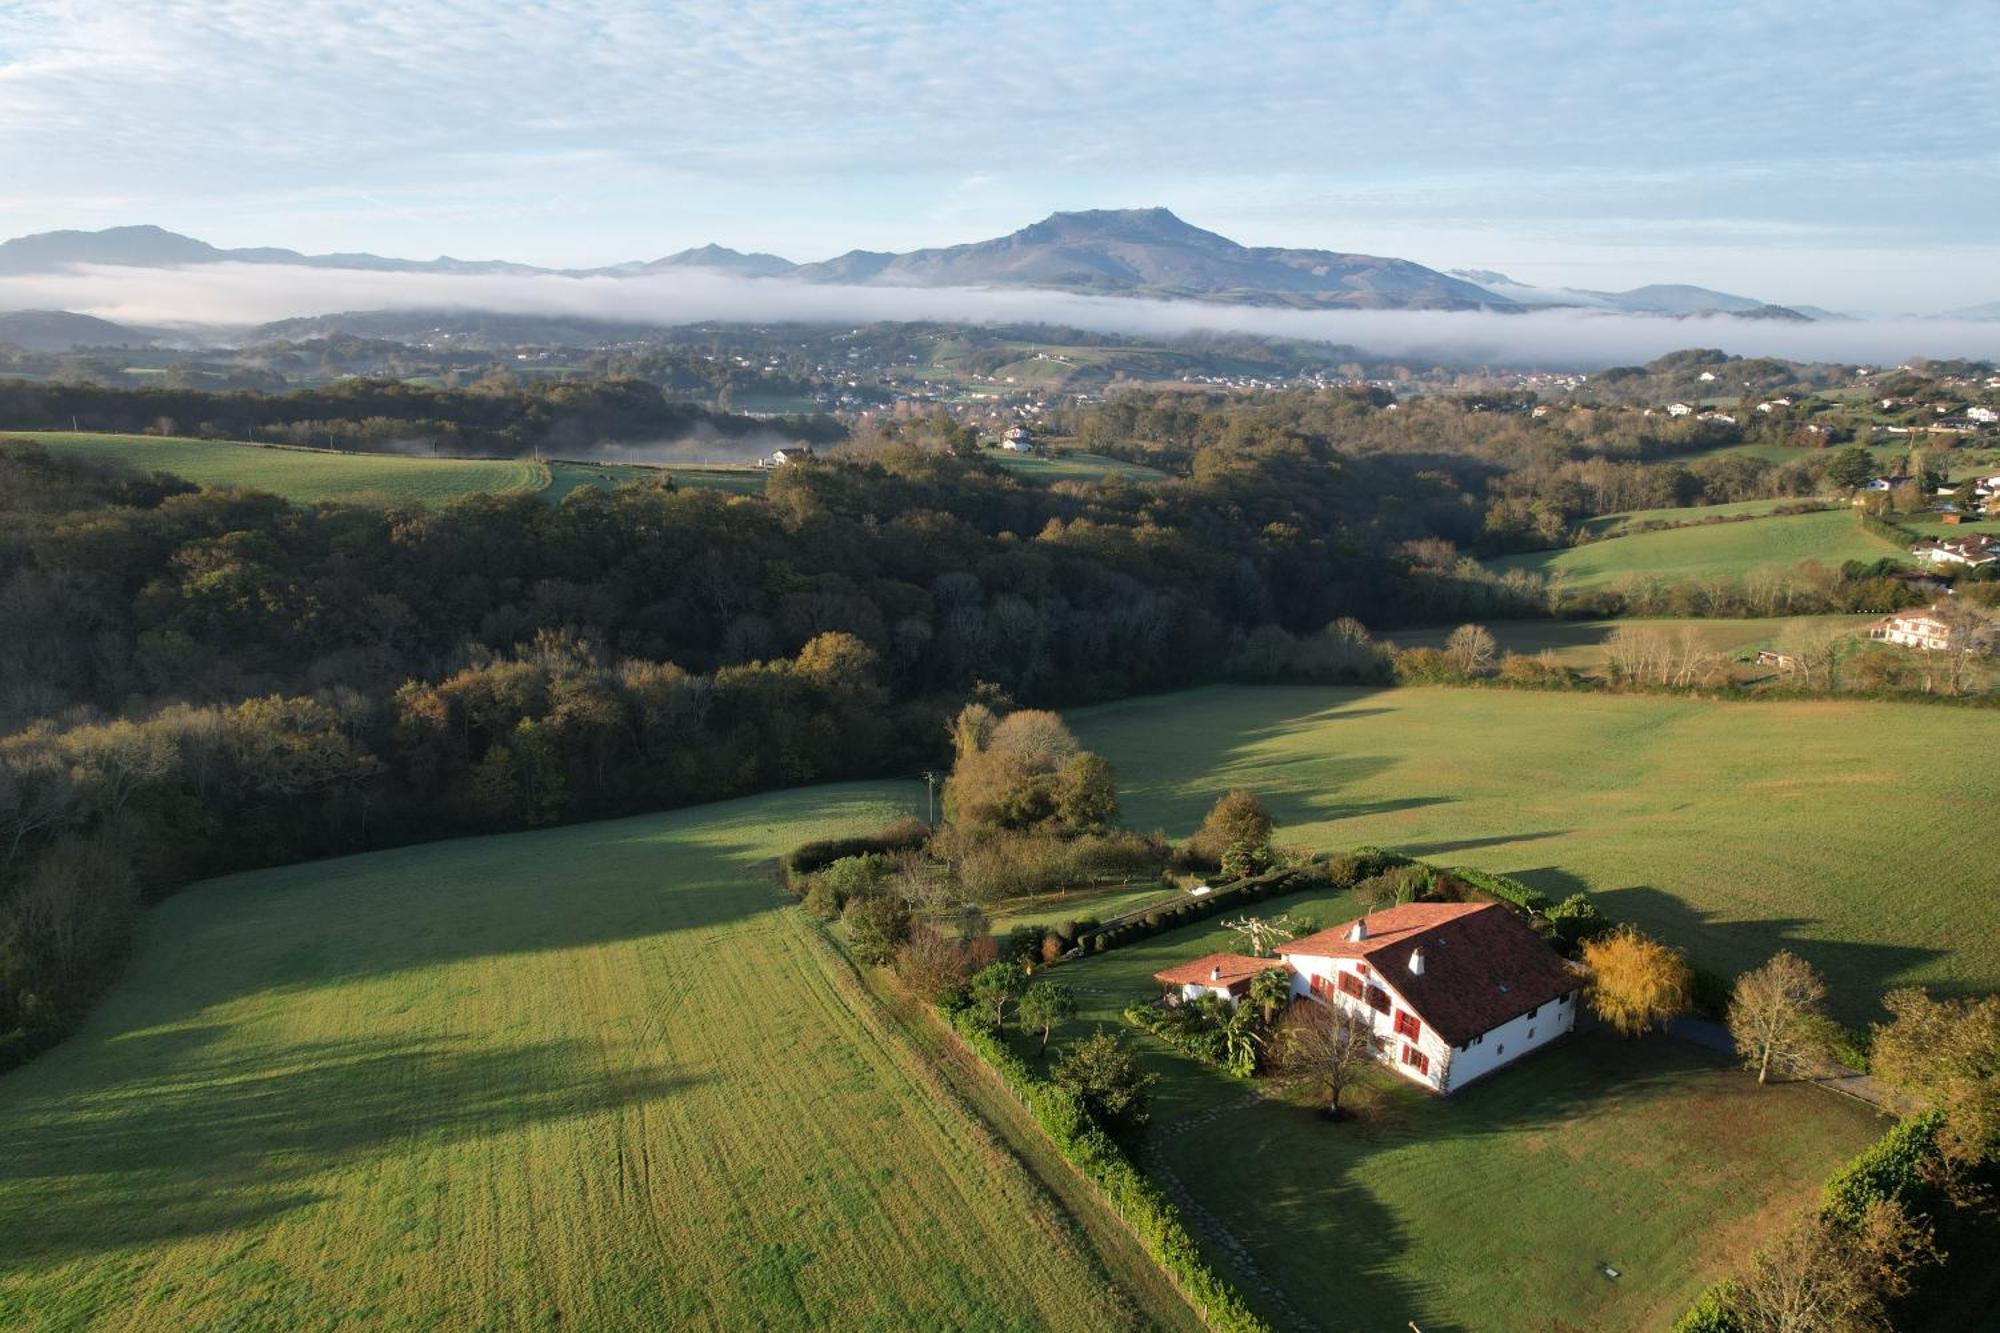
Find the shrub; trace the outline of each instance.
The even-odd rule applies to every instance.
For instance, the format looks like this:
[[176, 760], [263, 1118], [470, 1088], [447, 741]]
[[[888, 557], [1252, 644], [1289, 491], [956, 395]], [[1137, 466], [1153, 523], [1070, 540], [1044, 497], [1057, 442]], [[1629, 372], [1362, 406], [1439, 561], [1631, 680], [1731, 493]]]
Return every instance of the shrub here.
[[1938, 1143], [1944, 1117], [1934, 1112], [1901, 1121], [1829, 1179], [1823, 1192], [1822, 1213], [1832, 1222], [1849, 1227], [1860, 1226], [1869, 1204], [1879, 1201], [1896, 1204], [1914, 1215], [1927, 1214], [1938, 1202], [1937, 1188], [1932, 1184], [1933, 1170], [1943, 1159]]
[[1733, 1284], [1725, 1282], [1705, 1292], [1697, 1302], [1673, 1324], [1670, 1333], [1744, 1333], [1743, 1325], [1732, 1309]]
[[1227, 859], [1234, 850], [1240, 861], [1251, 866], [1231, 877], [1254, 873], [1268, 864], [1268, 847], [1275, 824], [1257, 796], [1246, 790], [1230, 790], [1217, 800], [1187, 845], [1194, 862], [1207, 867], [1221, 866], [1228, 873]]
[[[1549, 907], [1546, 914], [1552, 935], [1562, 951], [1573, 956], [1581, 944], [1612, 928], [1612, 923], [1605, 918], [1586, 894], [1576, 893]], [[1697, 1004], [1700, 996], [1700, 978], [1697, 974]]]
[[780, 860], [781, 880], [796, 894], [802, 895], [808, 887], [804, 878], [843, 858], [873, 854], [887, 854], [922, 847], [933, 831], [921, 820], [906, 818], [872, 834], [848, 838], [812, 841], [797, 847]]
[[850, 944], [857, 957], [867, 963], [881, 965], [891, 961], [908, 935], [910, 924], [909, 909], [901, 900], [884, 895], [852, 899], [840, 918], [848, 932]]

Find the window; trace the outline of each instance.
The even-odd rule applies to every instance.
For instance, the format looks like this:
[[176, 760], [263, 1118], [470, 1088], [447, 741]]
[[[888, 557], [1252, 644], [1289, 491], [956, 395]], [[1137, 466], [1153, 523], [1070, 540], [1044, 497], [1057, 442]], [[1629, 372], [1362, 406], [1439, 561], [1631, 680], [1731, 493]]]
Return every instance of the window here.
[[1316, 998], [1324, 998], [1326, 991], [1325, 978], [1316, 974], [1309, 977], [1309, 993]]
[[1374, 1052], [1378, 1055], [1386, 1054], [1388, 1043], [1386, 1039], [1379, 1036], [1372, 1036], [1371, 1041]]
[[1412, 1046], [1406, 1044], [1402, 1049], [1402, 1062], [1420, 1073], [1427, 1074], [1429, 1061], [1426, 1055]]
[[1403, 1011], [1397, 1011], [1394, 1021], [1394, 1030], [1397, 1035], [1407, 1037], [1413, 1041], [1419, 1040], [1421, 1033], [1421, 1023], [1412, 1015]]
[[1366, 992], [1366, 1002], [1368, 1006], [1385, 1014], [1390, 1011], [1391, 1006], [1388, 994], [1378, 987], [1370, 986]]
[[1356, 970], [1359, 975], [1365, 977], [1372, 975], [1369, 966], [1365, 963], [1357, 963]]
[[1539, 1013], [1540, 1006], [1539, 1005], [1531, 1011], [1526, 1017], [1533, 1020]]
[[1536, 1037], [1536, 1029], [1530, 1028], [1527, 1034], [1527, 1039], [1531, 1041]]
[[1504, 1055], [1505, 1049], [1504, 1044], [1500, 1044], [1496, 1046], [1496, 1055]]
[[1360, 978], [1351, 973], [1341, 972], [1338, 976], [1338, 985], [1341, 992], [1355, 998], [1364, 998], [1364, 987]]

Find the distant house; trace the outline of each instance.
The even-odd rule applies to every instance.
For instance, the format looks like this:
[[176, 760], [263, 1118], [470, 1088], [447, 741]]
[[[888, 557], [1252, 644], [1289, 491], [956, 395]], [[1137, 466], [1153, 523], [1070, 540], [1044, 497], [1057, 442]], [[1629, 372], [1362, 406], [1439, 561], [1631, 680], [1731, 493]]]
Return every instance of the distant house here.
[[1677, 401], [1667, 405], [1665, 410], [1669, 416], [1680, 417], [1692, 414], [1695, 409], [1689, 404]]
[[1967, 409], [1964, 414], [1967, 419], [1980, 424], [1985, 425], [2000, 423], [2000, 409], [1982, 406], [1974, 406]]
[[1718, 422], [1726, 424], [1738, 424], [1735, 416], [1718, 411], [1711, 410], [1700, 413], [1697, 419], [1703, 421]]
[[1172, 1002], [1192, 1001], [1211, 995], [1237, 1003], [1247, 993], [1250, 983], [1259, 972], [1286, 966], [1280, 960], [1225, 953], [1215, 953], [1157, 972], [1154, 978], [1167, 988], [1166, 998]]
[[1912, 546], [1912, 554], [1933, 565], [1955, 564], [1971, 568], [1980, 568], [2000, 563], [2000, 542], [1984, 534], [1958, 538], [1927, 540]]
[[1713, 371], [1703, 371], [1697, 378], [1702, 382], [1713, 382], [1718, 378]]
[[775, 450], [770, 457], [770, 465], [779, 466], [813, 457], [813, 452], [810, 446], [800, 444]]
[[1934, 606], [1925, 610], [1898, 612], [1885, 617], [1869, 629], [1869, 639], [1930, 651], [1943, 651], [1953, 646], [1954, 632], [1949, 623], [1939, 616]]
[[1800, 669], [1801, 662], [1797, 655], [1770, 649], [1760, 649], [1755, 656], [1755, 664], [1773, 666], [1784, 672], [1791, 672]]
[[1339, 1008], [1371, 1026], [1378, 1057], [1407, 1078], [1435, 1091], [1447, 1094], [1572, 1030], [1583, 976], [1508, 908], [1494, 903], [1410, 903], [1368, 915], [1281, 946], [1278, 954], [1293, 970], [1293, 996]]
[[1000, 443], [1000, 448], [1007, 451], [1025, 453], [1033, 451], [1034, 443], [1031, 433], [1026, 426], [1016, 425], [1004, 433]]

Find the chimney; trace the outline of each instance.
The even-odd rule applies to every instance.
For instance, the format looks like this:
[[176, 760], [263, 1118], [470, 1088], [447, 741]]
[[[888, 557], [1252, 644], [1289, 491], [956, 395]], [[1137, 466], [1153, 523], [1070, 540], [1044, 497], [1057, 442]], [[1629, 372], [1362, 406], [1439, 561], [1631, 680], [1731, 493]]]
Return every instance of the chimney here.
[[1413, 975], [1423, 975], [1425, 971], [1425, 963], [1423, 951], [1420, 947], [1412, 950], [1407, 963], [1408, 969]]
[[1211, 982], [1219, 982], [1221, 979], [1221, 970], [1218, 964], [1211, 967]]
[[1368, 932], [1364, 917], [1356, 920], [1350, 929], [1347, 938], [1351, 941], [1361, 941], [1368, 938]]

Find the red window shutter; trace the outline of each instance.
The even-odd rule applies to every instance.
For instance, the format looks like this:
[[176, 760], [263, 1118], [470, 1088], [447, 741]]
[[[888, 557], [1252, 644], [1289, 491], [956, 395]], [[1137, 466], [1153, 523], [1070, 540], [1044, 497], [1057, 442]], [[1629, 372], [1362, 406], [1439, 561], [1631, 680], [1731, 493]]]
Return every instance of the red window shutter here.
[[1360, 999], [1364, 993], [1364, 988], [1359, 978], [1350, 973], [1342, 972], [1339, 976], [1339, 987], [1342, 992]]
[[1421, 1024], [1414, 1016], [1405, 1011], [1398, 1011], [1395, 1016], [1394, 1031], [1415, 1041], [1421, 1037]]
[[1405, 1045], [1402, 1051], [1402, 1061], [1422, 1074], [1428, 1072], [1428, 1056], [1411, 1046]]

